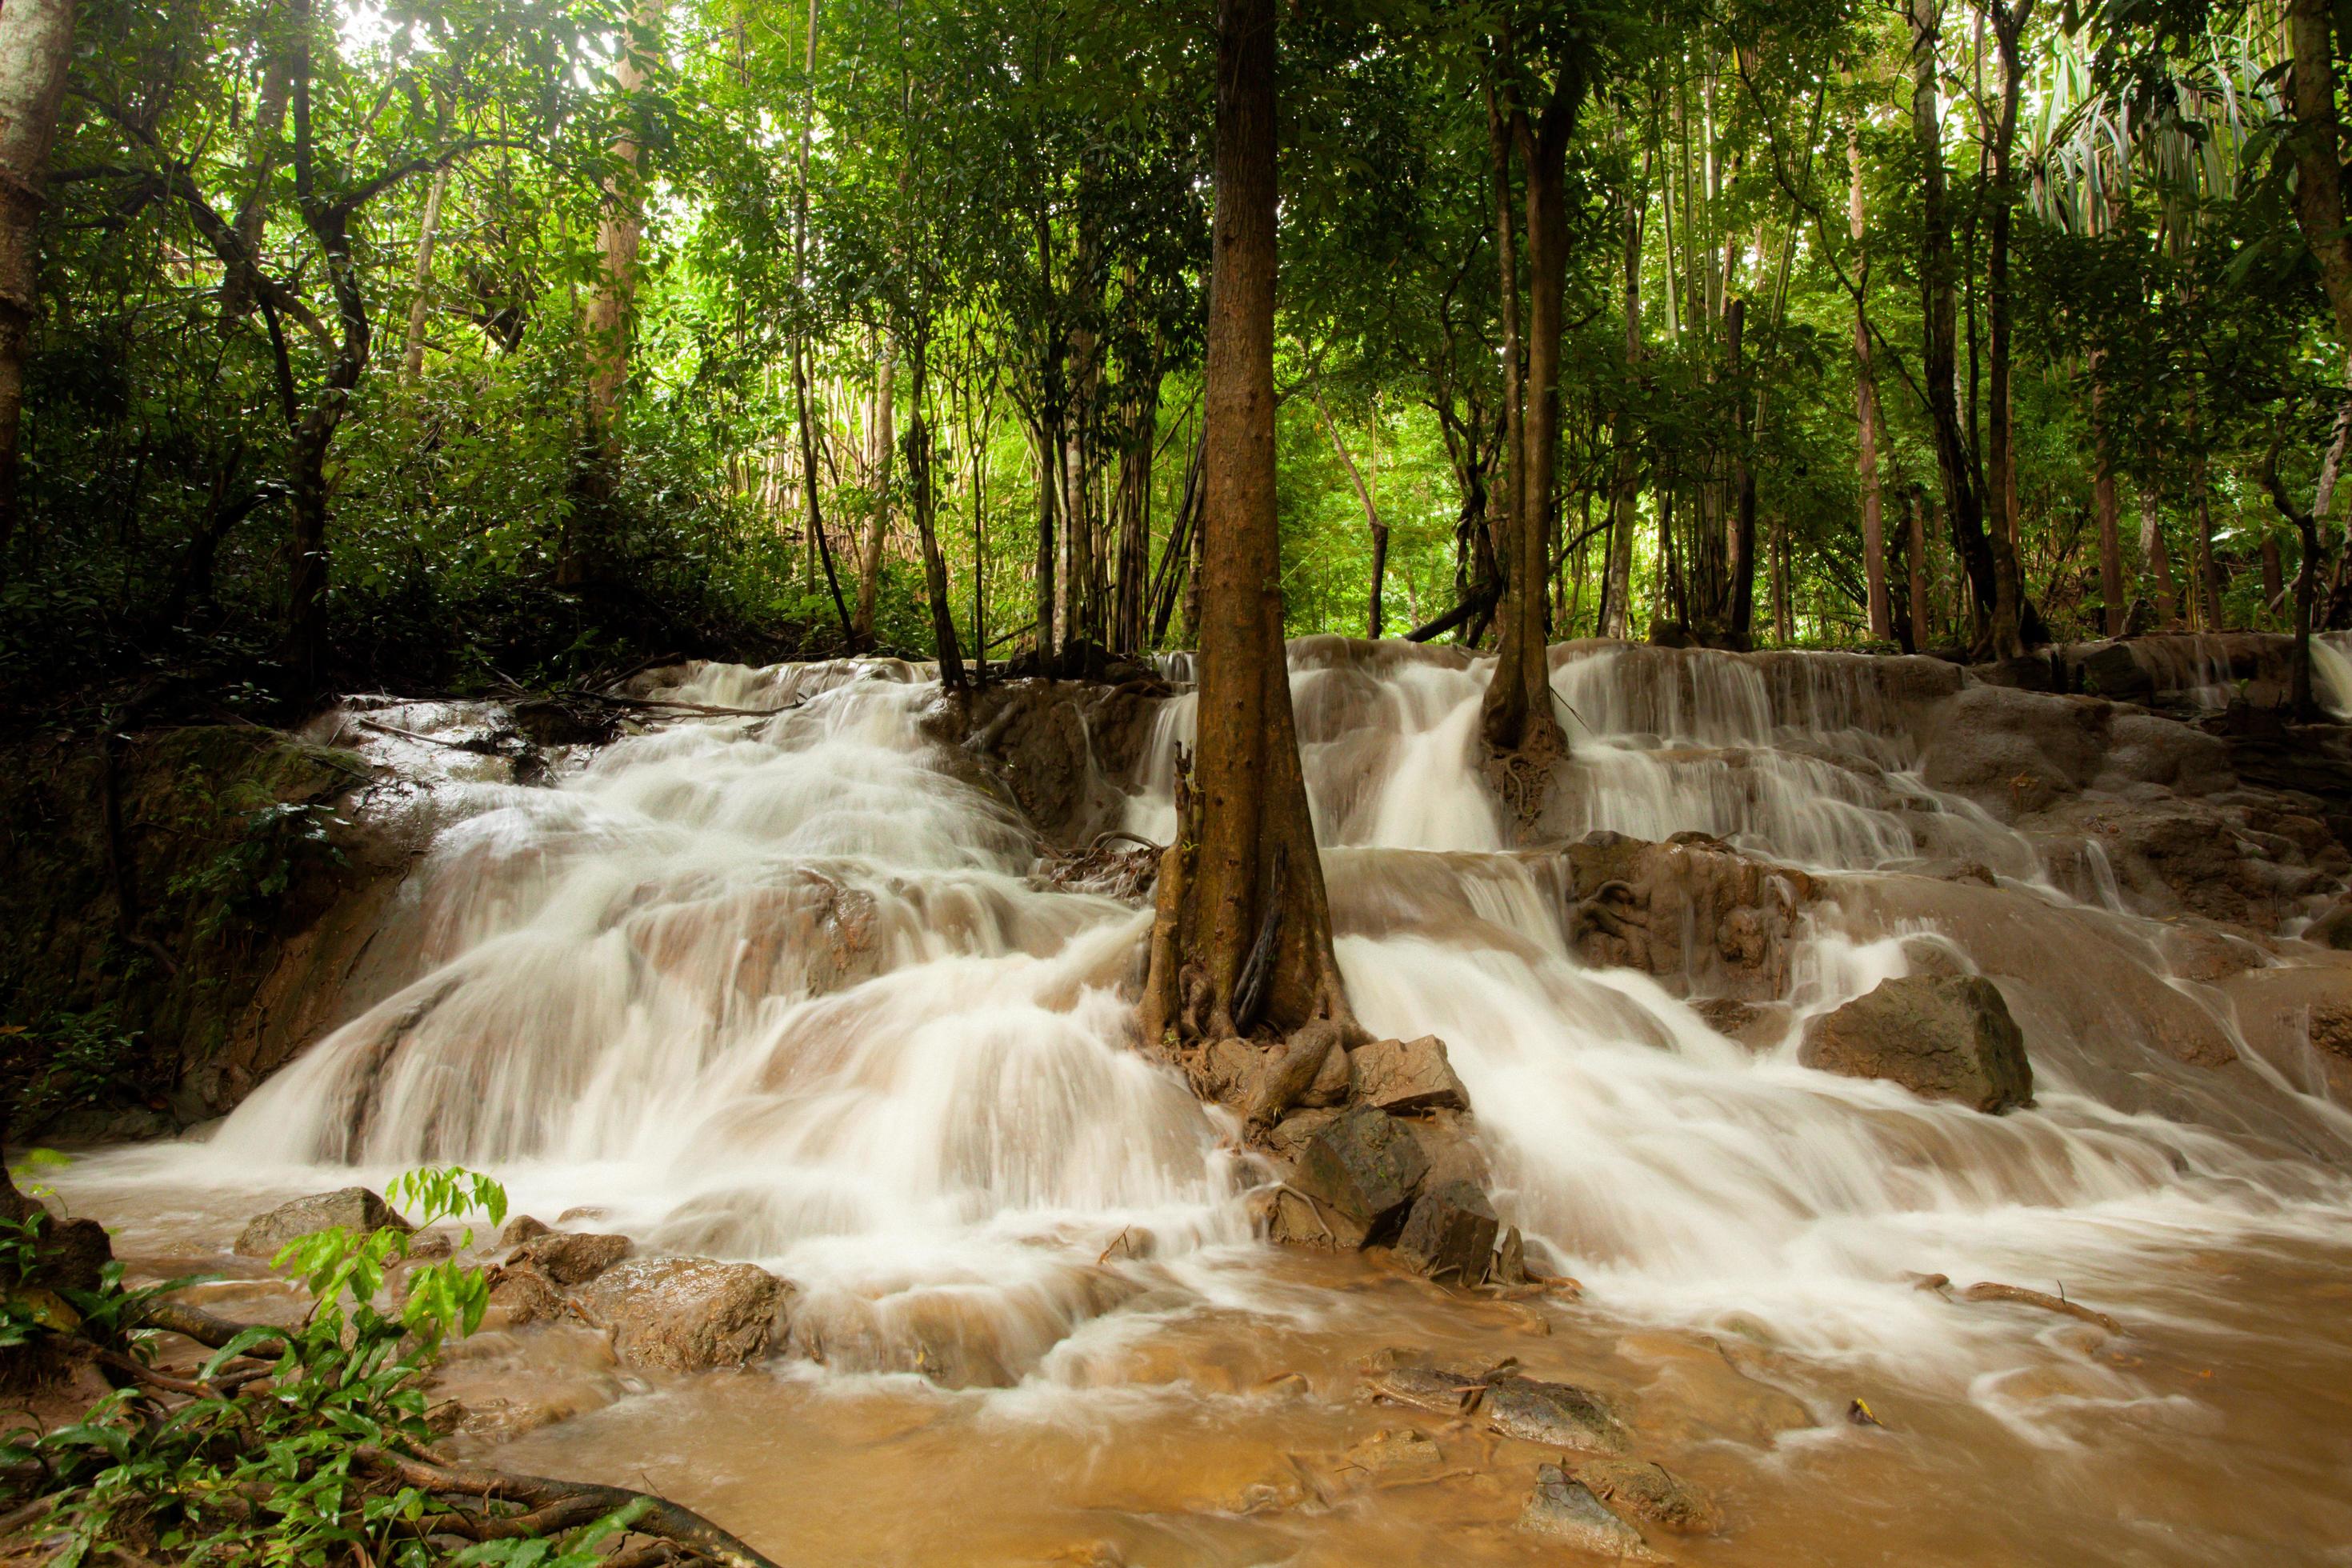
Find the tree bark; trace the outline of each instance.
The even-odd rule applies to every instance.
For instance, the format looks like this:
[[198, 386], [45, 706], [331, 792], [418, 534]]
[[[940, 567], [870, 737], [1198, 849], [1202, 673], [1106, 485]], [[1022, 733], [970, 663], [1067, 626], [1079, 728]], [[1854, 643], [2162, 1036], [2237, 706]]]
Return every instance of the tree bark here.
[[2011, 243], [2014, 200], [2012, 156], [2021, 86], [2021, 36], [2032, 15], [2035, 0], [2017, 0], [2013, 5], [1994, 5], [1992, 18], [2001, 65], [2000, 105], [1992, 150], [1993, 192], [1988, 268], [1991, 426], [1990, 444], [1990, 486], [1997, 513], [1989, 542], [1994, 567], [1995, 595], [1990, 620], [1992, 653], [2003, 660], [2021, 657], [2026, 649], [2021, 631], [2024, 601], [2019, 561], [2012, 416]]
[[2089, 360], [2091, 415], [2094, 443], [2094, 505], [2097, 528], [2105, 634], [2110, 637], [2120, 637], [2126, 631], [2128, 606], [2120, 534], [2120, 507], [2115, 470], [2113, 439], [2105, 416], [2101, 353], [2095, 350]]
[[429, 315], [433, 261], [443, 205], [451, 174], [446, 166], [437, 172], [430, 187], [421, 222], [412, 279], [412, 299], [403, 355], [403, 379], [414, 382], [422, 373], [425, 344], [425, 329]]
[[952, 618], [948, 574], [936, 535], [936, 495], [932, 471], [934, 456], [931, 432], [925, 414], [928, 361], [928, 328], [919, 325], [909, 333], [910, 408], [906, 437], [908, 477], [924, 567], [935, 648], [943, 689], [957, 692], [966, 686], [965, 673]]
[[[1506, 547], [1497, 659], [1482, 707], [1482, 731], [1490, 753], [1489, 775], [1507, 805], [1529, 827], [1541, 812], [1555, 761], [1566, 752], [1566, 738], [1551, 708], [1546, 616], [1550, 506], [1559, 432], [1559, 371], [1563, 327], [1562, 306], [1567, 250], [1565, 153], [1581, 104], [1583, 60], [1573, 55], [1556, 61], [1549, 99], [1533, 119], [1516, 102], [1510, 110], [1510, 139], [1525, 166], [1525, 218], [1528, 254], [1527, 374], [1521, 387], [1521, 437]], [[1497, 206], [1498, 237], [1509, 229], [1508, 203]], [[1507, 196], [1507, 159], [1501, 163], [1498, 196]], [[1505, 298], [1516, 298], [1513, 279]]]
[[2334, 314], [2338, 342], [2352, 343], [2352, 235], [2346, 232], [2346, 205], [2342, 168], [2343, 148], [2336, 100], [2335, 7], [2331, 0], [2288, 0], [2287, 28], [2291, 64], [2288, 87], [2296, 174], [2293, 205], [2298, 226], [2318, 267]]
[[1999, 594], [1998, 574], [1984, 526], [1983, 500], [1962, 423], [1958, 399], [1958, 318], [1956, 279], [1937, 105], [1938, 0], [1906, 0], [1913, 71], [1912, 125], [1915, 150], [1919, 162], [1923, 223], [1920, 274], [1923, 316], [1922, 374], [1948, 522], [1969, 583], [1977, 644], [1989, 648], [1993, 639], [1992, 618]]
[[2143, 487], [2140, 493], [2140, 521], [2139, 541], [2144, 568], [2154, 584], [2158, 628], [2170, 632], [2180, 628], [2178, 597], [2161, 524], [2156, 494], [2151, 487]]
[[1349, 479], [1365, 516], [1371, 550], [1371, 563], [1368, 601], [1367, 637], [1375, 641], [1383, 636], [1382, 588], [1389, 542], [1389, 527], [1381, 518], [1373, 493], [1341, 436], [1318, 390], [1313, 396], [1333, 447]]
[[[1329, 914], [1297, 744], [1285, 650], [1276, 505], [1273, 365], [1276, 227], [1276, 0], [1219, 0], [1213, 271], [1205, 375], [1204, 545], [1196, 782], [1176, 841], [1163, 856], [1150, 962], [1140, 1017], [1148, 1046], [1179, 1036], [1222, 1037], [1264, 1024], [1283, 1034], [1321, 1018], [1356, 1034], [1331, 946]], [[1240, 993], [1244, 956], [1255, 947], [1271, 955], [1261, 984]]]
[[[1635, 530], [1641, 468], [1632, 409], [1620, 409], [1615, 425], [1615, 472], [1611, 499], [1612, 509], [1597, 635], [1624, 638], [1630, 627], [1630, 584], [1632, 547]], [[1643, 360], [1641, 280], [1643, 243], [1643, 204], [1630, 199], [1625, 205], [1623, 310], [1629, 399], [1636, 384], [1634, 369]], [[1650, 162], [1645, 155], [1645, 174]]]
[[853, 644], [861, 650], [872, 647], [888, 517], [894, 446], [896, 342], [886, 336], [882, 340], [866, 424], [866, 483], [871, 505], [858, 562], [859, 575], [852, 634]]
[[17, 478], [25, 366], [34, 316], [37, 270], [37, 227], [48, 159], [70, 62], [74, 16], [72, 0], [7, 0], [0, 5], [0, 550], [13, 539], [18, 515]]
[[1849, 216], [1851, 236], [1857, 247], [1854, 327], [1856, 381], [1858, 479], [1860, 483], [1866, 598], [1871, 637], [1881, 643], [1893, 637], [1881, 486], [1878, 467], [1878, 407], [1865, 304], [1868, 284], [1867, 253], [1862, 247], [1866, 234], [1866, 207], [1858, 123], [1849, 138], [1850, 181]]

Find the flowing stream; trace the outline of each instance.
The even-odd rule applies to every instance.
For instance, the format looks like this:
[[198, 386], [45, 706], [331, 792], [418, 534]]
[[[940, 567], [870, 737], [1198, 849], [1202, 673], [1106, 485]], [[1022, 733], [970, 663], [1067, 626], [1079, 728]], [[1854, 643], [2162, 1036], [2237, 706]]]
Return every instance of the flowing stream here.
[[[455, 782], [432, 792], [441, 826], [387, 928], [408, 983], [273, 1078], [205, 1140], [100, 1155], [61, 1184], [142, 1258], [212, 1261], [244, 1216], [277, 1198], [447, 1160], [497, 1172], [528, 1213], [591, 1208], [646, 1247], [754, 1260], [790, 1279], [829, 1359], [676, 1381], [620, 1373], [581, 1333], [488, 1334], [457, 1366], [486, 1390], [561, 1386], [581, 1415], [509, 1443], [517, 1467], [661, 1485], [791, 1562], [1542, 1563], [1564, 1554], [1511, 1528], [1538, 1450], [1436, 1422], [1443, 1473], [1374, 1477], [1345, 1456], [1376, 1428], [1412, 1424], [1360, 1398], [1357, 1364], [1388, 1344], [1582, 1381], [1626, 1401], [1643, 1450], [1719, 1495], [1723, 1532], [1654, 1542], [1688, 1563], [2352, 1562], [2352, 1115], [2250, 1060], [2225, 1081], [2147, 1047], [2151, 1016], [2231, 1037], [2229, 1005], [2166, 966], [2160, 923], [2128, 914], [2095, 856], [2065, 865], [1921, 773], [1920, 697], [1886, 672], [1910, 661], [1568, 645], [1553, 658], [1572, 748], [1553, 828], [1659, 839], [1694, 829], [1835, 883], [1798, 943], [1790, 1002], [1745, 1046], [1713, 1029], [1670, 976], [1589, 967], [1574, 952], [1557, 858], [1512, 851], [1472, 753], [1486, 665], [1441, 651], [1315, 640], [1292, 650], [1300, 735], [1351, 996], [1374, 1034], [1443, 1037], [1473, 1100], [1498, 1207], [1546, 1264], [1583, 1281], [1580, 1302], [1481, 1300], [1400, 1277], [1366, 1259], [1271, 1248], [1251, 1239], [1237, 1127], [1129, 1047], [1125, 1030], [1147, 912], [1036, 880], [1037, 836], [921, 727], [939, 693], [920, 666], [702, 667], [666, 696], [776, 715], [666, 721], [607, 747], [549, 788]], [[1969, 970], [2022, 942], [2047, 960], [2002, 973], [2034, 1058], [2037, 1105], [1992, 1118], [1797, 1065], [1802, 1020], [1923, 964]], [[1163, 703], [1123, 788], [1128, 827], [1165, 841], [1171, 748], [1191, 736], [1192, 696]], [[2063, 1291], [2126, 1321], [2121, 1341], [2063, 1318], [1919, 1290], [1927, 1272]], [[2321, 669], [2333, 701], [2352, 696], [2352, 664], [2329, 645]], [[1959, 860], [1986, 868], [1980, 883], [1913, 874]]]

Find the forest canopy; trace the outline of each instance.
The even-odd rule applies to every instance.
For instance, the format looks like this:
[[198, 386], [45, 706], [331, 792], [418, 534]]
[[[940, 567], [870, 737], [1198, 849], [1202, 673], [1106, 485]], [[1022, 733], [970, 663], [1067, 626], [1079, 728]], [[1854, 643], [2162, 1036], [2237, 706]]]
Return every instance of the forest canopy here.
[[[190, 668], [259, 704], [367, 684], [455, 689], [569, 677], [677, 653], [761, 658], [850, 650], [1059, 669], [1196, 643], [1214, 86], [1212, 18], [1202, 5], [873, 0], [194, 0], [171, 5], [9, 0], [10, 105], [55, 106], [47, 133], [11, 118], [0, 285], [0, 424], [15, 433], [0, 518], [0, 677], [19, 700]], [[2039, 642], [2155, 630], [2344, 626], [2352, 610], [2335, 505], [2352, 299], [2336, 95], [2346, 43], [2324, 5], [1851, 3], [1562, 5], [1360, 0], [1284, 8], [1279, 24], [1276, 435], [1286, 629], [1497, 644], [1504, 581], [1540, 569], [1543, 634], [2020, 656]], [[1537, 552], [1504, 524], [1527, 473]]]

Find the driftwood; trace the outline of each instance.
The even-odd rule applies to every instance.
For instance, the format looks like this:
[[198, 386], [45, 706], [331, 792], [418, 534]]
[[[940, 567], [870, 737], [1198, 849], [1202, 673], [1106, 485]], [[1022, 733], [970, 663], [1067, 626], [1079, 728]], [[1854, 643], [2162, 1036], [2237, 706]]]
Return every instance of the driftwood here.
[[2003, 1283], [1981, 1281], [1966, 1288], [1961, 1293], [1961, 1299], [1969, 1302], [2004, 1301], [2031, 1306], [2090, 1322], [2111, 1333], [2119, 1335], [2124, 1331], [2117, 1321], [2106, 1314], [2068, 1300], [2064, 1297]]

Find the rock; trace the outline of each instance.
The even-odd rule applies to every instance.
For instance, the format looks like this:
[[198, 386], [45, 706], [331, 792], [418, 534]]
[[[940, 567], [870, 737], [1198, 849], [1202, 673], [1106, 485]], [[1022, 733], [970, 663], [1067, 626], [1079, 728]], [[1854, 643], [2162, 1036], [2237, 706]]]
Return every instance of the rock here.
[[1641, 969], [1676, 987], [1750, 1001], [1769, 1001], [1787, 994], [1802, 908], [1815, 897], [1815, 880], [1804, 871], [1748, 858], [1702, 836], [1660, 844], [1596, 830], [1563, 851], [1570, 892], [1570, 925], [1572, 945], [1591, 966]]
[[1298, 1100], [1301, 1106], [1308, 1108], [1334, 1108], [1343, 1106], [1356, 1096], [1355, 1058], [1334, 1039], [1333, 1047], [1326, 1052], [1317, 1074]]
[[1391, 1473], [1412, 1473], [1433, 1468], [1443, 1462], [1443, 1454], [1436, 1441], [1412, 1428], [1382, 1429], [1348, 1449], [1348, 1460], [1376, 1478]]
[[543, 1273], [526, 1265], [499, 1268], [491, 1284], [488, 1299], [490, 1307], [501, 1313], [506, 1326], [512, 1329], [561, 1317], [566, 1305], [562, 1294]]
[[1518, 1521], [1520, 1529], [1560, 1540], [1577, 1550], [1622, 1560], [1655, 1561], [1639, 1531], [1606, 1508], [1585, 1485], [1570, 1478], [1559, 1465], [1547, 1464], [1538, 1467], [1535, 1488]]
[[297, 1238], [338, 1226], [362, 1234], [387, 1227], [408, 1233], [414, 1227], [388, 1206], [380, 1195], [363, 1187], [354, 1186], [294, 1200], [252, 1220], [237, 1238], [233, 1250], [238, 1255], [269, 1258]]
[[2352, 896], [2339, 900], [2317, 917], [2302, 933], [2304, 940], [2337, 951], [2352, 951]]
[[1467, 1182], [1456, 1181], [1425, 1186], [1413, 1200], [1395, 1246], [1396, 1257], [1417, 1273], [1433, 1279], [1451, 1274], [1460, 1284], [1474, 1284], [1482, 1279], [1494, 1249], [1499, 1223], [1484, 1192]]
[[509, 1263], [524, 1262], [535, 1267], [559, 1286], [575, 1286], [586, 1283], [629, 1256], [634, 1245], [626, 1236], [593, 1233], [550, 1233], [524, 1242], [509, 1259]]
[[1518, 1227], [1513, 1226], [1505, 1231], [1496, 1254], [1492, 1278], [1499, 1284], [1513, 1286], [1528, 1283], [1530, 1278], [1526, 1266], [1524, 1239]]
[[2156, 696], [2156, 682], [2135, 657], [2129, 645], [2113, 641], [2093, 650], [2080, 660], [2079, 672], [2083, 688], [2087, 693], [2119, 701], [2146, 702]]
[[1385, 1040], [1372, 1041], [1351, 1053], [1358, 1100], [1395, 1114], [1441, 1108], [1462, 1110], [1469, 1109], [1467, 1093], [1452, 1068], [1445, 1045], [1434, 1037], [1423, 1037], [1411, 1041]]
[[413, 1233], [405, 1255], [412, 1260], [426, 1261], [450, 1258], [456, 1250], [456, 1239], [447, 1230], [437, 1228]]
[[1803, 1066], [1853, 1077], [1893, 1081], [1926, 1098], [1955, 1100], [1991, 1113], [2032, 1101], [2032, 1071], [2020, 1032], [1997, 986], [1980, 976], [1940, 977], [1912, 976], [1886, 980], [1873, 991], [1808, 1024], [1799, 1059]]
[[1574, 1478], [1598, 1498], [1622, 1510], [1640, 1516], [1677, 1532], [1707, 1533], [1721, 1528], [1720, 1514], [1709, 1498], [1657, 1464], [1635, 1459], [1599, 1458], [1574, 1461]]
[[624, 1363], [682, 1373], [744, 1363], [765, 1352], [789, 1296], [786, 1282], [751, 1265], [687, 1258], [641, 1258], [625, 1260], [602, 1273], [574, 1298], [574, 1306], [592, 1324], [611, 1331], [615, 1353]]
[[609, 1210], [598, 1205], [577, 1205], [561, 1212], [556, 1224], [560, 1226], [583, 1223], [594, 1223], [609, 1218]]
[[1351, 1250], [1361, 1248], [1368, 1237], [1369, 1226], [1337, 1210], [1316, 1203], [1287, 1188], [1265, 1188], [1265, 1205], [1258, 1223], [1267, 1239], [1281, 1244]]
[[538, 1237], [551, 1234], [551, 1227], [528, 1215], [519, 1215], [509, 1220], [499, 1237], [499, 1245], [506, 1247], [513, 1247]]
[[1366, 1372], [1363, 1392], [1371, 1400], [1451, 1416], [1461, 1415], [1483, 1397], [1486, 1381], [1475, 1375], [1441, 1369], [1410, 1359], [1411, 1352], [1389, 1352], [1382, 1358], [1391, 1363]]
[[1490, 1379], [1480, 1408], [1490, 1426], [1506, 1435], [1554, 1448], [1610, 1455], [1621, 1453], [1628, 1444], [1623, 1426], [1596, 1394], [1579, 1387], [1512, 1374]]
[[1372, 1106], [1358, 1105], [1342, 1113], [1310, 1136], [1292, 1184], [1321, 1204], [1373, 1231], [1403, 1211], [1428, 1171], [1428, 1157], [1405, 1126]]

